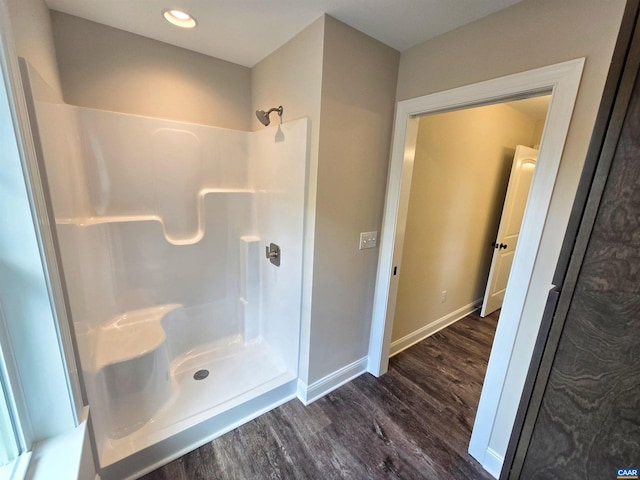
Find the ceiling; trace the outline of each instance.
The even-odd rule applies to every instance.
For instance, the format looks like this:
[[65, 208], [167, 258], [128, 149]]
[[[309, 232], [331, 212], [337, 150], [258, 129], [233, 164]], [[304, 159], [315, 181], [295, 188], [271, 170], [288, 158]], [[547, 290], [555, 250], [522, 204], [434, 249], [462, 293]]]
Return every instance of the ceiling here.
[[545, 95], [543, 96], [532, 97], [527, 99], [508, 102], [506, 104], [533, 118], [536, 120], [546, 120], [547, 112], [551, 98], [551, 95]]
[[[50, 8], [232, 62], [251, 67], [277, 49], [322, 15], [326, 13], [400, 51], [517, 3], [522, 0], [45, 0]], [[198, 27], [188, 30], [173, 26], [163, 19], [162, 11], [168, 8], [180, 8], [196, 18]]]

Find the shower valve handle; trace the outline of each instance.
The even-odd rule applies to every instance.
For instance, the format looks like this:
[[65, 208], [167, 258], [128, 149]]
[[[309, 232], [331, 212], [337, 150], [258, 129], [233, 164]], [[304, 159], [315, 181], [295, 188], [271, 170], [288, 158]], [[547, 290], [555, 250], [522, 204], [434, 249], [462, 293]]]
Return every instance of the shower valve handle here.
[[268, 246], [266, 246], [266, 258], [274, 265], [280, 267], [280, 247], [276, 244], [272, 243]]

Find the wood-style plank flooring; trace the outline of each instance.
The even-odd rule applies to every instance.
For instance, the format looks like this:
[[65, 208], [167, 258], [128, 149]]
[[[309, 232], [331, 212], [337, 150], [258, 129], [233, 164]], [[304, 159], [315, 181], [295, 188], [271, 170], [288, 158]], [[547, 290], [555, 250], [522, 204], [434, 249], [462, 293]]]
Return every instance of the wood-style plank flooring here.
[[366, 373], [305, 408], [297, 399], [287, 403], [163, 467], [145, 476], [143, 480], [261, 479], [492, 479], [466, 452], [498, 318], [498, 312], [484, 319], [473, 313], [463, 319], [392, 358], [388, 373], [378, 379]]

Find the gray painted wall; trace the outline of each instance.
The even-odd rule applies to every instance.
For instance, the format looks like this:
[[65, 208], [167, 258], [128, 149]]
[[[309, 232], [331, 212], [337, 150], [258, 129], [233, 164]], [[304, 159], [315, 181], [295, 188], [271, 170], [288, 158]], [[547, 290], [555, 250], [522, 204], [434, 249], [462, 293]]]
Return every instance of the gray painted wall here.
[[52, 28], [50, 19], [49, 10], [43, 0], [8, 0], [8, 5], [16, 51], [18, 56], [23, 57], [37, 70], [47, 89], [51, 99], [58, 101], [62, 99], [62, 91], [56, 59]]
[[66, 103], [87, 107], [141, 115], [145, 115], [241, 130], [250, 130], [251, 84], [251, 70], [245, 67], [59, 12], [52, 11], [51, 15], [58, 65]]
[[367, 352], [378, 249], [358, 251], [359, 231], [380, 230], [387, 172], [399, 53], [383, 44], [328, 16], [324, 16], [253, 68], [253, 99], [254, 109], [284, 104], [284, 122], [306, 115], [311, 119], [311, 130], [308, 184], [300, 371], [300, 380], [310, 384], [365, 356]]
[[359, 232], [380, 230], [388, 166], [399, 53], [387, 46], [331, 17], [326, 16], [322, 77], [322, 95], [315, 237], [309, 380], [313, 382], [367, 355], [378, 254], [378, 249], [358, 250]]

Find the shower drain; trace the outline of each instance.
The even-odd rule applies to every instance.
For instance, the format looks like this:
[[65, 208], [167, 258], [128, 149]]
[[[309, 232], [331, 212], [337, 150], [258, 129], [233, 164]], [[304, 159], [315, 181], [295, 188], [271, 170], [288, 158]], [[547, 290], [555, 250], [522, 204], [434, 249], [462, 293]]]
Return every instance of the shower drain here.
[[202, 380], [208, 377], [209, 373], [209, 371], [205, 369], [201, 369], [203, 370], [199, 370], [194, 373], [193, 378], [196, 380]]

